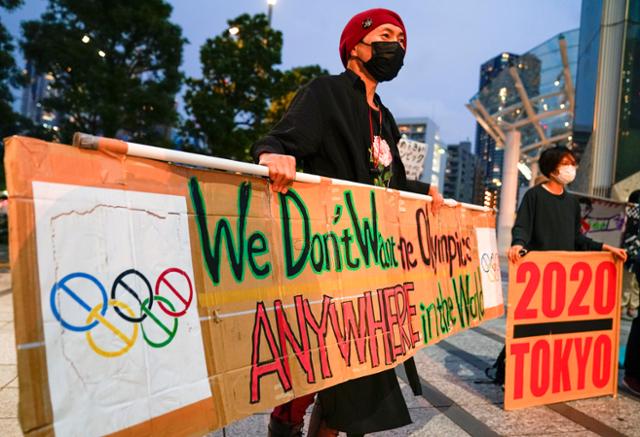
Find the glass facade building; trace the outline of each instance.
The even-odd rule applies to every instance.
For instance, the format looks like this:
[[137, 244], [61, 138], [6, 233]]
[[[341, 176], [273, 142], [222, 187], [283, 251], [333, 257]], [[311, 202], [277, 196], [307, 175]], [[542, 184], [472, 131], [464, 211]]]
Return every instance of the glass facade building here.
[[[501, 191], [503, 163], [502, 149], [506, 140], [506, 132], [516, 130], [520, 133], [521, 153], [520, 166], [520, 185], [532, 178], [531, 167], [537, 168], [536, 164], [541, 149], [551, 144], [571, 144], [572, 138], [574, 95], [574, 86], [577, 67], [579, 30], [572, 30], [555, 36], [521, 55], [504, 53], [484, 64], [481, 69], [481, 87], [478, 93], [471, 98], [468, 107], [478, 120], [477, 151], [484, 164], [485, 205], [490, 206], [499, 204], [498, 196]], [[493, 75], [485, 74], [488, 69], [492, 69]]]
[[602, 17], [602, 0], [582, 0], [579, 46], [579, 53], [576, 78], [576, 90], [575, 94], [576, 106], [574, 113], [574, 143], [575, 149], [579, 154], [583, 153], [592, 134], [594, 117], [594, 110], [598, 69], [598, 57], [600, 41], [600, 24]]
[[[499, 190], [498, 184], [502, 177], [502, 171], [504, 151], [498, 147], [495, 140], [477, 123], [476, 130], [475, 152], [481, 159], [481, 164], [480, 169], [482, 173], [481, 177], [483, 182], [484, 189], [491, 192], [493, 197], [497, 198]], [[505, 52], [482, 64], [480, 69], [479, 92], [486, 88], [493, 80], [507, 68], [517, 61], [519, 56], [512, 53]]]
[[623, 59], [621, 78], [621, 88], [617, 153], [614, 175], [614, 182], [623, 180], [640, 171], [640, 0], [628, 0], [627, 5], [627, 11], [625, 23], [625, 29]]
[[[640, 0], [618, 0], [624, 2], [624, 20], [613, 23], [614, 26], [621, 26], [622, 54], [620, 61], [620, 83], [617, 107], [605, 109], [616, 113], [616, 132], [609, 159], [614, 159], [612, 178], [609, 182], [610, 186], [614, 186], [620, 182], [629, 186], [621, 191], [627, 191], [640, 183]], [[600, 66], [603, 25], [603, 9], [605, 0], [582, 0], [580, 40], [576, 92], [576, 104], [574, 130], [574, 146], [579, 155], [585, 155], [581, 167], [587, 171], [596, 162], [589, 150], [594, 148], [594, 127]], [[591, 184], [587, 178], [578, 182], [578, 189], [587, 193]], [[639, 182], [630, 181], [634, 174]]]
[[[567, 144], [572, 138], [573, 119], [570, 106], [573, 93], [566, 92], [567, 85], [574, 86], [577, 66], [579, 30], [572, 30], [558, 35], [548, 40], [524, 54], [513, 58], [508, 65], [516, 69], [535, 116], [540, 119], [539, 123], [525, 123], [530, 115], [523, 101], [522, 95], [517, 89], [517, 84], [509, 68], [505, 68], [474, 96], [471, 101], [479, 101], [494, 119], [495, 124], [505, 130], [513, 128], [519, 129], [522, 136], [521, 142], [524, 150], [529, 145], [534, 145], [552, 137], [554, 143]], [[566, 45], [566, 52], [570, 78], [565, 77], [561, 48], [562, 40]], [[537, 151], [532, 150], [532, 158]]]

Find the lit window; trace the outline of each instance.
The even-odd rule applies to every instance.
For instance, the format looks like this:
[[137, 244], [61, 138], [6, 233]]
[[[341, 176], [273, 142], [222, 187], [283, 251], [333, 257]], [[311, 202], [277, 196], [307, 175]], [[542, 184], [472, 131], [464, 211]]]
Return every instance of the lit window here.
[[[508, 91], [506, 87], [502, 87], [499, 91], [499, 95], [502, 102], [505, 102], [506, 100], [507, 95]], [[501, 109], [500, 107], [499, 110]]]

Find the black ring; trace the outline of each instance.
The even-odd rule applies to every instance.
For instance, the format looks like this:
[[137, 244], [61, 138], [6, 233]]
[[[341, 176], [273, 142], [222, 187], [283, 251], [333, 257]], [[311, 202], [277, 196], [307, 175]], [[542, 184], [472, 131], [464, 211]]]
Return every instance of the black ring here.
[[[151, 285], [146, 277], [138, 271], [134, 269], [130, 269], [121, 273], [114, 281], [111, 292], [111, 299], [116, 299], [116, 287], [121, 284], [138, 302], [142, 309], [142, 302], [136, 292], [127, 285], [123, 280], [124, 277], [131, 274], [134, 274], [141, 278], [146, 285], [148, 290], [149, 300], [149, 304], [148, 309], [151, 309], [153, 302], [153, 294]], [[141, 309], [141, 315], [138, 317], [131, 317], [122, 312], [118, 306], [113, 306], [117, 314], [124, 319], [132, 323], [141, 323], [147, 316]]]

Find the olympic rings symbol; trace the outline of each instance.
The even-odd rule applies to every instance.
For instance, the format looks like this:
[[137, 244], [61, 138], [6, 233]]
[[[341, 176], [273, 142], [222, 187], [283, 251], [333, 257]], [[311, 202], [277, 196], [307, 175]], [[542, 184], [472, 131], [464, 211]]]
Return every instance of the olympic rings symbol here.
[[[78, 272], [68, 274], [53, 285], [50, 295], [50, 304], [53, 315], [66, 330], [77, 332], [84, 332], [87, 342], [92, 350], [103, 357], [109, 358], [121, 356], [133, 347], [141, 330], [144, 341], [151, 347], [160, 348], [168, 346], [178, 333], [178, 319], [186, 314], [191, 305], [194, 295], [193, 286], [188, 274], [181, 269], [172, 267], [163, 271], [158, 277], [154, 289], [146, 277], [138, 270], [128, 269], [117, 276], [112, 285], [110, 297], [100, 281], [93, 276], [86, 273]], [[88, 313], [85, 320], [69, 320], [64, 318], [60, 309], [62, 296], [64, 294]], [[109, 341], [110, 348], [101, 345], [91, 332], [97, 325], [114, 335], [114, 341]], [[137, 314], [128, 303], [117, 296], [123, 296], [140, 306]], [[122, 322], [114, 323], [114, 315], [132, 327], [128, 331], [122, 327]], [[144, 325], [145, 319], [152, 323], [151, 333]], [[151, 311], [158, 308], [165, 316]], [[160, 295], [164, 291], [169, 297]], [[158, 333], [162, 334], [162, 338], [158, 339]], [[168, 324], [166, 318], [172, 319]], [[133, 282], [139, 286], [132, 286]]]
[[496, 282], [500, 280], [500, 273], [499, 258], [498, 254], [494, 253], [483, 253], [480, 258], [480, 266], [482, 270], [488, 277], [491, 282]]

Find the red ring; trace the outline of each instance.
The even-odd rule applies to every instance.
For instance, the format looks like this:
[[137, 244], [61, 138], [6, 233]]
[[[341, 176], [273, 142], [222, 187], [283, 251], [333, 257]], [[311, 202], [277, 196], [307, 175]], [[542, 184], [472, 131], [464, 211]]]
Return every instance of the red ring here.
[[[178, 268], [173, 267], [167, 269], [160, 274], [156, 282], [155, 291], [155, 295], [160, 295], [160, 285], [163, 281], [186, 307], [181, 311], [176, 312], [169, 309], [160, 301], [157, 302], [160, 307], [167, 315], [175, 317], [180, 317], [186, 313], [191, 304], [193, 297], [193, 289], [191, 281], [187, 273]], [[176, 273], [180, 274], [186, 278], [189, 288], [189, 296], [186, 301], [177, 291], [165, 278], [170, 273]]]

